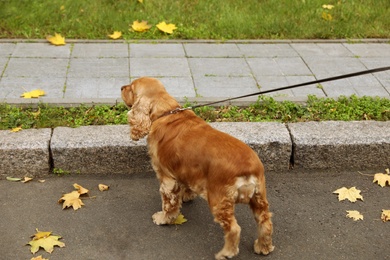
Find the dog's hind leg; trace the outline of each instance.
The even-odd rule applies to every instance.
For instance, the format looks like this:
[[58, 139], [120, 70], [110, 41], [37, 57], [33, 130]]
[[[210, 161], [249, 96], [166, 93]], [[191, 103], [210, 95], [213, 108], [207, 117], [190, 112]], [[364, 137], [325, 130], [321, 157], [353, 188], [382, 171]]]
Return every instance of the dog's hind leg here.
[[178, 184], [176, 180], [171, 178], [165, 177], [160, 179], [160, 192], [162, 200], [162, 211], [155, 213], [152, 217], [155, 224], [159, 225], [170, 224], [174, 222], [179, 214], [182, 202], [181, 195], [181, 185]]
[[272, 241], [273, 225], [271, 219], [272, 213], [269, 212], [269, 207], [268, 202], [266, 196], [265, 184], [264, 179], [259, 185], [251, 199], [249, 203], [254, 215], [256, 221], [258, 226], [258, 237], [254, 244], [254, 249], [255, 253], [267, 255], [274, 250], [274, 246], [272, 245]]
[[220, 224], [223, 229], [224, 233], [224, 239], [225, 241], [223, 249], [215, 255], [215, 259], [224, 259], [233, 257], [239, 253], [239, 245], [241, 228], [238, 224], [234, 215], [234, 210], [235, 202], [233, 198], [225, 197], [220, 200], [216, 199], [216, 197], [209, 194], [208, 198], [211, 210], [214, 217], [214, 221]]

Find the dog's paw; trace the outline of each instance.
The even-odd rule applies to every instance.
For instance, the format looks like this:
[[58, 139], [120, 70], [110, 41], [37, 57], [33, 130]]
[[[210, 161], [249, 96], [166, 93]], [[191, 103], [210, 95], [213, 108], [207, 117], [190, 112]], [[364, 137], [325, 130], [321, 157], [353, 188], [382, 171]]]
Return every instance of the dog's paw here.
[[275, 247], [271, 243], [267, 245], [268, 244], [261, 244], [257, 239], [254, 244], [254, 249], [255, 253], [260, 254], [267, 255], [273, 251]]
[[165, 214], [163, 214], [165, 213], [161, 211], [156, 213], [152, 216], [152, 218], [154, 223], [158, 225], [161, 225], [170, 224], [170, 222], [169, 218], [167, 218]]
[[232, 258], [238, 254], [239, 252], [239, 248], [237, 248], [233, 250], [228, 252], [229, 251], [222, 249], [224, 250], [222, 250], [218, 253], [215, 255], [215, 259], [218, 260], [223, 260]]

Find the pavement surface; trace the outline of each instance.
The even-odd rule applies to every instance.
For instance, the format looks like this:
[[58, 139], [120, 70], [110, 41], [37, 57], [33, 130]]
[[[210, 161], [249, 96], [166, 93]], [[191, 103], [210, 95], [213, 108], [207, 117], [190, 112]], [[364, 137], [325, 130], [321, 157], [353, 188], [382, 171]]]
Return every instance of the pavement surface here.
[[[232, 97], [285, 86], [343, 74], [381, 67], [390, 66], [390, 46], [388, 38], [383, 40], [363, 40], [359, 43], [349, 43], [345, 41], [255, 41], [247, 42], [234, 41], [226, 43], [178, 42], [147, 43], [101, 42], [71, 42], [64, 46], [53, 46], [45, 42], [14, 42], [10, 40], [0, 40], [0, 100], [10, 103], [37, 102], [37, 100], [24, 100], [19, 97], [23, 92], [39, 88], [43, 89], [48, 94], [38, 100], [45, 102], [61, 104], [88, 103], [114, 103], [120, 99], [120, 86], [127, 84], [133, 79], [143, 76], [158, 77], [165, 85], [169, 93], [176, 98], [202, 101], [217, 100], [221, 98]], [[337, 97], [341, 95], [373, 96], [390, 97], [390, 71], [326, 83], [320, 87], [315, 85], [272, 93], [270, 95], [286, 99], [297, 100], [305, 99], [309, 94], [321, 97]], [[248, 100], [253, 102], [257, 97]]]
[[[30, 259], [32, 255], [28, 244], [37, 227], [40, 231], [50, 231], [62, 237], [61, 241], [65, 243], [65, 248], [56, 247], [51, 255], [41, 249], [35, 256], [41, 255], [52, 260], [92, 259], [96, 260], [117, 259], [170, 259], [174, 260], [191, 259], [213, 259], [223, 244], [223, 234], [218, 224], [214, 223], [206, 202], [199, 198], [183, 205], [182, 212], [188, 221], [182, 225], [156, 226], [150, 216], [161, 209], [158, 182], [151, 171], [127, 176], [78, 175], [59, 177], [54, 176], [46, 177], [44, 183], [39, 183], [36, 179], [27, 183], [0, 181], [1, 196], [0, 201], [1, 210], [0, 225], [3, 234], [0, 239], [1, 249], [1, 259]], [[256, 237], [256, 228], [252, 213], [246, 205], [240, 204], [236, 206], [236, 216], [242, 229], [239, 255], [233, 259], [300, 259], [304, 260], [321, 259], [351, 259], [355, 260], [378, 259], [390, 259], [389, 235], [390, 231], [390, 222], [384, 223], [380, 219], [382, 209], [390, 209], [389, 187], [382, 188], [372, 182], [373, 177], [362, 175], [357, 172], [335, 171], [320, 171], [312, 172], [295, 171], [291, 172], [266, 172], [267, 192], [271, 210], [274, 214], [274, 239], [275, 251], [267, 256], [254, 255], [253, 244]], [[90, 199], [84, 199], [85, 206], [78, 210], [68, 209], [62, 210], [62, 205], [57, 203], [64, 193], [72, 192], [74, 182], [90, 190]], [[349, 188], [353, 186], [360, 190], [364, 200], [353, 203], [346, 201], [339, 202], [337, 196], [332, 192], [344, 186]], [[347, 210], [357, 210], [365, 217], [361, 222], [346, 218]], [[100, 192], [96, 186], [101, 183], [111, 186], [108, 191]], [[373, 174], [368, 171], [364, 174]]]
[[[189, 222], [179, 226], [155, 226], [151, 219], [152, 214], [161, 208], [157, 182], [148, 164], [144, 140], [136, 144], [128, 139], [128, 126], [111, 126], [74, 129], [60, 128], [53, 129], [27, 130], [11, 134], [7, 131], [0, 131], [0, 201], [1, 259], [31, 259], [27, 244], [36, 229], [61, 235], [66, 248], [58, 248], [50, 255], [42, 251], [38, 253], [49, 259], [211, 259], [222, 246], [223, 236], [219, 226], [214, 223], [205, 201], [198, 199], [185, 205], [182, 211]], [[52, 46], [43, 41], [28, 42], [0, 39], [0, 101], [18, 105], [42, 102], [57, 105], [71, 106], [81, 104], [114, 104], [120, 101], [120, 87], [141, 76], [159, 77], [171, 95], [183, 102], [187, 100], [202, 103], [303, 82], [390, 65], [390, 45], [388, 39], [378, 40], [352, 41], [235, 41], [220, 43], [207, 41], [153, 42], [70, 41], [64, 46]], [[372, 176], [359, 175], [354, 167], [365, 169], [364, 173], [371, 174], [390, 166], [390, 160], [386, 153], [390, 146], [390, 122], [318, 123], [276, 124], [256, 123], [245, 125], [234, 124], [230, 125], [216, 124], [214, 126], [243, 140], [256, 150], [265, 163], [269, 199], [274, 216], [274, 243], [277, 249], [266, 259], [390, 259], [389, 235], [390, 225], [379, 220], [382, 209], [390, 209], [388, 187], [382, 188], [372, 182]], [[310, 93], [321, 97], [337, 97], [341, 95], [376, 96], [390, 98], [390, 71], [354, 78], [272, 93], [276, 99], [304, 101]], [[237, 217], [242, 229], [239, 259], [255, 259], [264, 258], [253, 254], [252, 246], [255, 238], [255, 224], [248, 208], [240, 204], [237, 208]], [[62, 210], [57, 201], [65, 193], [72, 191], [72, 183], [78, 183], [90, 189], [92, 198], [84, 200], [85, 206], [79, 210]], [[343, 186], [350, 187], [355, 186], [362, 191], [364, 201], [340, 203], [332, 192]], [[57, 164], [62, 170], [74, 166], [82, 174], [60, 177], [49, 174]], [[4, 180], [6, 176], [25, 176], [30, 171], [37, 178], [26, 184]], [[45, 90], [46, 96], [36, 99], [21, 99], [20, 94], [37, 88]], [[345, 217], [347, 210], [360, 210], [365, 220], [356, 222]], [[100, 183], [110, 185], [110, 191], [99, 192], [96, 186]], [[250, 98], [233, 103], [243, 106], [257, 99]], [[116, 166], [126, 170], [128, 174], [112, 174]], [[110, 168], [103, 172], [96, 173], [95, 168], [103, 166]], [[295, 170], [288, 169], [292, 159], [296, 164]], [[37, 182], [38, 175], [45, 179], [44, 183]], [[110, 156], [114, 156], [119, 163], [114, 163]], [[131, 162], [130, 166], [122, 166], [125, 162]]]

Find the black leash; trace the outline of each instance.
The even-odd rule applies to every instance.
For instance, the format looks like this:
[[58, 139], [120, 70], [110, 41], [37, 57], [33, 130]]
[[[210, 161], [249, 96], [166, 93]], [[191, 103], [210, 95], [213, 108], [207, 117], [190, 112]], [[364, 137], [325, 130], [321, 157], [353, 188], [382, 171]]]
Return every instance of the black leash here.
[[179, 108], [171, 111], [168, 113], [175, 113], [182, 110], [188, 110], [200, 107], [207, 106], [215, 104], [224, 102], [238, 99], [252, 96], [264, 94], [277, 91], [295, 88], [308, 85], [314, 84], [331, 81], [348, 78], [354, 77], [367, 74], [390, 70], [390, 66], [386, 66], [388, 67], [383, 67], [367, 70], [362, 71], [338, 76], [321, 79], [303, 83], [292, 85], [274, 89], [263, 91], [258, 92], [241, 96], [230, 98], [205, 104], [192, 106], [193, 107]]

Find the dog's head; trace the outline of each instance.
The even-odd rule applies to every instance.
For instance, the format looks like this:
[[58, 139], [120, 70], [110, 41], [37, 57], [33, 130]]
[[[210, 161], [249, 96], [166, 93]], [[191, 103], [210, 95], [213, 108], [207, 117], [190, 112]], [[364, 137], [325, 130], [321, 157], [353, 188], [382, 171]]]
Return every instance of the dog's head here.
[[138, 140], [148, 134], [150, 130], [153, 121], [159, 118], [162, 114], [179, 106], [179, 105], [166, 91], [163, 85], [159, 80], [153, 78], [143, 77], [133, 81], [130, 85], [122, 86], [121, 89], [121, 96], [126, 105], [131, 109], [128, 113], [128, 121], [131, 127], [131, 138], [134, 140]]

